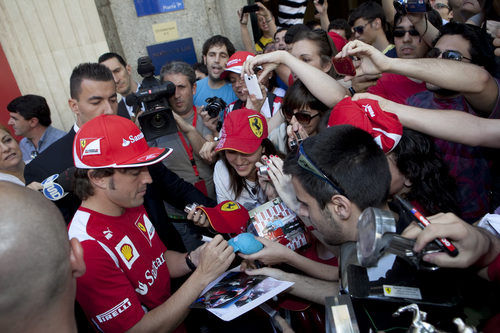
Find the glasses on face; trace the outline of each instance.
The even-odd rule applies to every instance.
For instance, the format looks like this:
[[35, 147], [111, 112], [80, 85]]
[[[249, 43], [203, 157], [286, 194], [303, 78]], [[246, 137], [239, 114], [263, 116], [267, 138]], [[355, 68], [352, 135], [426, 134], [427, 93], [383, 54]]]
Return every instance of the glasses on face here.
[[288, 123], [289, 122], [290, 122], [293, 117], [295, 116], [296, 120], [301, 124], [307, 125], [310, 124], [311, 120], [316, 117], [320, 115], [318, 113], [312, 116], [310, 114], [306, 113], [305, 114], [305, 110], [298, 111], [297, 113], [293, 113], [293, 111], [288, 109], [284, 109], [284, 115]]
[[364, 32], [365, 27], [372, 22], [370, 21], [366, 23], [366, 24], [353, 27], [352, 29], [354, 33], [359, 33], [357, 34], [362, 35]]
[[441, 50], [437, 48], [433, 48], [428, 52], [427, 57], [430, 58], [437, 58], [441, 55], [442, 59], [448, 59], [457, 61], [461, 61], [464, 59], [468, 60], [472, 62], [472, 59], [464, 56], [458, 51], [454, 50], [449, 50], [441, 51]]
[[346, 196], [344, 191], [337, 185], [318, 168], [305, 153], [302, 143], [297, 151], [298, 159], [298, 163], [300, 167], [331, 185], [334, 189], [336, 191], [340, 194]]
[[397, 29], [393, 31], [393, 36], [396, 38], [401, 38], [403, 37], [408, 33], [411, 35], [409, 36], [418, 37], [420, 36], [419, 32], [415, 29], [405, 30], [401, 29]]

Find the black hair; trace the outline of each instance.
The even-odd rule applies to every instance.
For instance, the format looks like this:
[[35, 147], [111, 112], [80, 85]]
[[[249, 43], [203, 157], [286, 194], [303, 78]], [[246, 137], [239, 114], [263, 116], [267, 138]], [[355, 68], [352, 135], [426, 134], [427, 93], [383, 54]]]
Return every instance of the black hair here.
[[[439, 30], [442, 26], [442, 19], [440, 15], [436, 10], [432, 9], [426, 13], [427, 18], [432, 25], [437, 29]], [[396, 13], [394, 17], [394, 26], [395, 26], [400, 23], [403, 18], [404, 17], [408, 15], [400, 11], [396, 11]]]
[[344, 30], [345, 32], [345, 37], [348, 41], [351, 38], [352, 34], [352, 29], [347, 20], [343, 19], [335, 19], [330, 22], [330, 23], [328, 27], [328, 31], [333, 30], [331, 29], [340, 30]]
[[282, 110], [291, 110], [300, 109], [307, 105], [310, 108], [318, 111], [322, 114], [326, 113], [330, 109], [314, 96], [300, 80], [296, 80], [288, 89], [283, 99], [282, 106]]
[[[220, 154], [221, 158], [227, 169], [229, 173], [230, 185], [231, 189], [235, 195], [235, 199], [239, 197], [241, 193], [246, 186], [245, 177], [240, 176], [236, 171], [229, 163], [226, 158], [224, 153]], [[278, 153], [272, 142], [267, 138], [266, 138], [261, 142], [261, 146], [265, 149], [263, 151], [263, 155], [278, 155]], [[254, 171], [257, 172], [257, 170]]]
[[83, 201], [96, 194], [89, 178], [89, 172], [92, 172], [94, 177], [99, 178], [105, 177], [113, 175], [116, 169], [112, 168], [92, 169], [93, 170], [86, 169], [82, 169], [76, 168], [74, 174], [73, 191], [78, 198]]
[[[390, 187], [391, 177], [386, 156], [379, 146], [375, 142], [370, 134], [360, 129], [350, 125], [338, 125], [326, 129], [317, 135], [310, 137], [303, 141], [303, 148], [309, 158], [331, 181], [335, 183], [344, 191], [344, 195], [361, 210], [370, 207], [382, 207], [386, 202]], [[309, 194], [317, 200], [321, 209], [325, 208], [333, 195], [338, 193], [330, 184], [298, 165], [298, 156], [296, 152], [291, 152], [287, 156], [284, 163], [284, 172], [295, 177]]]
[[386, 23], [385, 14], [381, 5], [374, 1], [366, 1], [352, 11], [353, 12], [349, 15], [348, 22], [350, 26], [354, 25], [355, 21], [361, 18], [368, 21], [372, 21], [377, 18], [381, 19], [382, 27], [386, 28]]
[[389, 154], [388, 158], [393, 158], [400, 173], [404, 175], [412, 184], [409, 192], [403, 195], [407, 200], [416, 201], [424, 208], [427, 214], [436, 214], [440, 212], [453, 212], [458, 214], [459, 210], [455, 196], [456, 190], [456, 183], [449, 173], [449, 169], [440, 156], [437, 154], [434, 143], [430, 137], [414, 130], [403, 128], [403, 134], [401, 139], [397, 145]]
[[96, 63], [82, 63], [74, 68], [70, 78], [70, 92], [71, 98], [79, 100], [78, 99], [81, 92], [81, 84], [84, 79], [95, 81], [115, 81], [111, 72], [106, 66]]
[[212, 46], [220, 45], [224, 45], [226, 47], [229, 57], [233, 55], [236, 51], [234, 46], [230, 40], [226, 37], [221, 35], [215, 35], [206, 40], [203, 45], [202, 50], [202, 56], [206, 56], [209, 50]]
[[201, 62], [197, 62], [192, 65], [192, 67], [194, 71], [198, 70], [200, 72], [205, 73], [203, 74], [208, 75], [208, 71], [206, 66], [205, 64]]
[[108, 52], [101, 55], [98, 59], [98, 63], [101, 64], [101, 63], [110, 59], [115, 58], [125, 67], [127, 66], [127, 64], [124, 59], [123, 57], [116, 53], [112, 52]]
[[290, 26], [287, 30], [286, 35], [285, 33], [284, 39], [286, 44], [290, 44], [293, 43], [295, 35], [300, 32], [303, 31], [310, 31], [311, 29], [307, 26], [303, 24], [295, 24], [297, 25]]
[[17, 113], [22, 116], [25, 120], [29, 120], [33, 118], [37, 118], [39, 122], [42, 126], [48, 127], [51, 123], [50, 111], [49, 107], [45, 98], [41, 96], [28, 94], [29, 95], [20, 96], [12, 100], [7, 106], [7, 110], [10, 112]]
[[276, 34], [277, 34], [283, 31], [288, 31], [288, 27], [279, 27], [276, 31], [273, 37], [273, 40], [277, 39], [276, 38]]
[[471, 55], [472, 63], [484, 67], [493, 77], [495, 73], [495, 59], [493, 43], [493, 38], [487, 33], [477, 26], [462, 23], [450, 22], [441, 28], [439, 36], [434, 42], [434, 46], [442, 36], [449, 35], [459, 35], [461, 36], [470, 43], [469, 52]]

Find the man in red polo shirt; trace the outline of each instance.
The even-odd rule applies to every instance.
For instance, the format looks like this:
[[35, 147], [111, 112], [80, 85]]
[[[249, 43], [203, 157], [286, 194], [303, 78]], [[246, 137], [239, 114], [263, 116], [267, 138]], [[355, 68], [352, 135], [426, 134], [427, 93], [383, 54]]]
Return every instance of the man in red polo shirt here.
[[[136, 332], [185, 331], [181, 324], [189, 310], [189, 306], [200, 294], [206, 286], [228, 268], [234, 257], [232, 249], [219, 235], [213, 241], [187, 254], [168, 250], [159, 238], [142, 205], [147, 185], [152, 182], [147, 166], [160, 162], [171, 153], [171, 149], [149, 148], [143, 134], [130, 120], [115, 115], [103, 115], [95, 118], [84, 124], [76, 135], [73, 148], [73, 156], [77, 170], [75, 176], [75, 193], [83, 200], [69, 227], [70, 238], [76, 237], [82, 244], [87, 271], [85, 275], [77, 279], [77, 299], [89, 319], [97, 329], [106, 332]], [[174, 294], [170, 295], [170, 279], [185, 275], [194, 272]]]

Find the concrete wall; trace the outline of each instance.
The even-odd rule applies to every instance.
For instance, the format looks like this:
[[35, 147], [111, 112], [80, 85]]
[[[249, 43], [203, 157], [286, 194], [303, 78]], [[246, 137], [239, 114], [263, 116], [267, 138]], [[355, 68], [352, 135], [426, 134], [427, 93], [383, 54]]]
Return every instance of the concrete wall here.
[[126, 59], [134, 68], [137, 82], [141, 80], [136, 74], [136, 67], [137, 58], [147, 55], [146, 46], [156, 44], [152, 27], [153, 24], [175, 21], [178, 29], [179, 39], [192, 37], [198, 61], [201, 61], [201, 54], [203, 42], [210, 37], [216, 34], [224, 35], [232, 41], [237, 49], [244, 49], [240, 36], [239, 20], [236, 11], [248, 2], [244, 0], [184, 0], [184, 10], [138, 17], [132, 0], [95, 0], [104, 29], [110, 50], [123, 54]]

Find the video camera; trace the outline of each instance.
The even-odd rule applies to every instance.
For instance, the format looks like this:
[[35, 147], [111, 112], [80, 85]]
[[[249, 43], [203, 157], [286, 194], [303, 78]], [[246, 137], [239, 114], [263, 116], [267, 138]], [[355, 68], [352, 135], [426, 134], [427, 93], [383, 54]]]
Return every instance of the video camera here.
[[168, 81], [161, 83], [154, 75], [155, 68], [150, 57], [145, 56], [139, 58], [137, 72], [144, 78], [137, 93], [131, 94], [126, 97], [126, 104], [130, 106], [139, 105], [142, 103], [145, 107], [145, 111], [138, 119], [145, 137], [147, 141], [152, 140], [165, 135], [172, 134], [177, 132], [177, 126], [167, 99], [175, 93], [175, 86], [172, 82]]
[[423, 13], [428, 11], [431, 9], [430, 5], [425, 1], [427, 0], [395, 0], [393, 3], [395, 9], [399, 12], [405, 15], [408, 13]]

